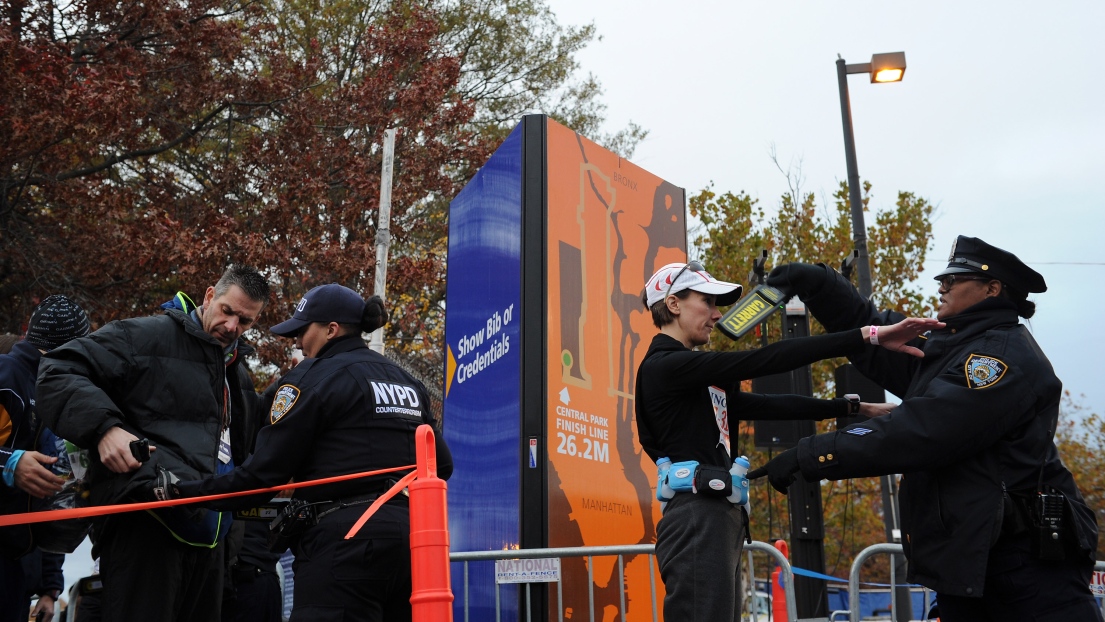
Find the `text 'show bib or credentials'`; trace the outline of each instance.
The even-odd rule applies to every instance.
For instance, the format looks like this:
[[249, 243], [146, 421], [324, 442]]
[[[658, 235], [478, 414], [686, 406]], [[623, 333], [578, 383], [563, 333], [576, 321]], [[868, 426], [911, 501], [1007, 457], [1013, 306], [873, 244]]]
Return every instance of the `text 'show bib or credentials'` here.
[[560, 560], [556, 558], [539, 558], [537, 559], [511, 559], [495, 561], [496, 584], [555, 582], [560, 581]]
[[[449, 367], [455, 367], [457, 382], [462, 384], [504, 357], [511, 350], [510, 336], [502, 330], [513, 321], [514, 304], [510, 304], [501, 313], [496, 310], [486, 321], [486, 326], [472, 334], [461, 338], [456, 349], [455, 362]], [[450, 353], [452, 359], [452, 349]]]

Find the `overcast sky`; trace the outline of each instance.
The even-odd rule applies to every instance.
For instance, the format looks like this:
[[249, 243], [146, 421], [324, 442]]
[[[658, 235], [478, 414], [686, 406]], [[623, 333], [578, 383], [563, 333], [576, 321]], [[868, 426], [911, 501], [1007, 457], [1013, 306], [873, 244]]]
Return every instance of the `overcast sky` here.
[[1039, 308], [1029, 325], [1066, 386], [1093, 412], [1105, 414], [1105, 365], [1099, 360], [1105, 341], [1101, 318], [1105, 272], [1105, 206], [1100, 185], [1105, 176], [1105, 87], [1100, 76], [1105, 55], [1105, 1], [1074, 2], [799, 2], [603, 0], [548, 0], [562, 25], [594, 23], [601, 38], [579, 56], [583, 71], [593, 73], [605, 88], [609, 131], [634, 121], [651, 132], [631, 160], [693, 194], [713, 181], [718, 191], [745, 191], [771, 208], [788, 186], [769, 156], [773, 144], [782, 164], [801, 163], [805, 190], [817, 193], [819, 206], [847, 176], [835, 62], [839, 54], [849, 63], [869, 62], [872, 53], [905, 51], [908, 66], [902, 83], [872, 85], [864, 74], [848, 77], [860, 176], [874, 184], [872, 207], [892, 207], [899, 189], [915, 192], [937, 205], [933, 245], [922, 275], [926, 287], [944, 265], [956, 234], [973, 235], [1012, 252], [1045, 276], [1049, 292], [1033, 296]]

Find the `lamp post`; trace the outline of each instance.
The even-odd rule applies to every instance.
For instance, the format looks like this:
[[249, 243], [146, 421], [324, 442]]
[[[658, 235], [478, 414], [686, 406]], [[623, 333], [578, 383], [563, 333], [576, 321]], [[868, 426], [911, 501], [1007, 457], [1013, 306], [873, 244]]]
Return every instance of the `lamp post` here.
[[847, 167], [850, 205], [855, 248], [859, 253], [856, 264], [859, 293], [866, 298], [872, 294], [871, 273], [858, 171], [847, 81], [847, 74], [864, 73], [870, 74], [872, 83], [901, 81], [906, 67], [904, 51], [894, 53], [874, 54], [870, 63], [846, 64], [845, 59], [838, 57], [836, 61]]
[[[906, 66], [904, 52], [873, 54], [870, 63], [847, 64], [839, 55], [836, 61], [845, 147], [854, 246], [858, 255], [855, 262], [858, 291], [865, 298], [870, 298], [872, 292], [871, 271], [852, 123], [847, 78], [848, 74], [865, 73], [870, 75], [872, 83], [896, 82], [902, 80]], [[900, 522], [897, 499], [895, 477], [887, 475], [880, 478], [887, 540], [891, 542], [900, 541]], [[899, 587], [892, 596], [895, 621], [903, 622], [909, 620], [912, 612], [911, 599], [908, 587]], [[904, 557], [895, 554], [892, 561], [892, 577], [904, 582], [906, 567]]]

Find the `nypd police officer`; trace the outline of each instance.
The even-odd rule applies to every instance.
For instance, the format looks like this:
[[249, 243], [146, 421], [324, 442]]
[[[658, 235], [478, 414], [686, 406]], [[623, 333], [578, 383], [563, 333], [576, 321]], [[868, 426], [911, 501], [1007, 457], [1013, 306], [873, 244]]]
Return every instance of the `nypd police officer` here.
[[[1089, 589], [1098, 537], [1095, 518], [1059, 457], [1054, 441], [1062, 386], [1046, 356], [1018, 317], [1031, 318], [1036, 308], [1027, 295], [1047, 291], [1043, 277], [1012, 254], [976, 238], [958, 236], [945, 269], [937, 275], [939, 299], [938, 318], [947, 323], [919, 344], [926, 356], [918, 359], [882, 350], [866, 350], [848, 357], [863, 373], [904, 400], [890, 415], [803, 440], [748, 477], [767, 476], [773, 487], [783, 492], [798, 474], [810, 481], [903, 473], [900, 498], [905, 553], [909, 561], [909, 580], [936, 590], [941, 619], [947, 621], [1102, 620]], [[879, 311], [840, 275], [823, 264], [791, 264], [778, 267], [770, 275], [767, 283], [800, 296], [814, 315], [829, 331], [846, 331], [866, 324], [875, 325], [867, 338], [878, 342], [881, 326], [902, 317], [894, 311]]]
[[[271, 328], [275, 334], [294, 338], [306, 358], [279, 381], [270, 412], [271, 423], [258, 434], [255, 452], [241, 467], [219, 478], [177, 483], [179, 495], [194, 496], [262, 488], [285, 483], [291, 478], [302, 481], [413, 464], [415, 429], [422, 424], [437, 425], [425, 387], [399, 366], [367, 347], [361, 336], [386, 324], [388, 315], [378, 295], [365, 301], [354, 291], [335, 283], [312, 288], [298, 305], [292, 318]], [[393, 482], [380, 476], [298, 489], [292, 502], [303, 507], [308, 520], [304, 531], [290, 542], [295, 556], [295, 584], [292, 620], [410, 620], [411, 586], [408, 507], [405, 495], [396, 495], [373, 516], [352, 540], [343, 537], [367, 508]], [[437, 433], [438, 475], [447, 479], [452, 471], [451, 454]]]

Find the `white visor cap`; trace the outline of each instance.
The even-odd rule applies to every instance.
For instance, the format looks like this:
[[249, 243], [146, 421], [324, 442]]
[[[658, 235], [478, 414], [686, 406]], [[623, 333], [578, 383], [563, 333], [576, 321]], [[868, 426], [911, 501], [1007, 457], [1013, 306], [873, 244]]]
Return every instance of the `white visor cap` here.
[[704, 270], [700, 264], [694, 261], [687, 263], [670, 263], [659, 269], [646, 283], [647, 305], [650, 309], [656, 302], [663, 300], [669, 294], [675, 294], [686, 289], [717, 296], [716, 303], [719, 307], [730, 305], [740, 299], [743, 289], [741, 285], [717, 280]]

